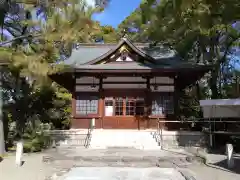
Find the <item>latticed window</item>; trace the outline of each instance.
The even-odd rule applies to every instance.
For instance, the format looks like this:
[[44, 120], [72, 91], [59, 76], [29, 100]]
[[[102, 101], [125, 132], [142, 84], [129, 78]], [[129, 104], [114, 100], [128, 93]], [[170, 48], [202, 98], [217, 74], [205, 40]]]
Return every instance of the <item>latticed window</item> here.
[[145, 102], [144, 98], [134, 97], [124, 97], [126, 98], [118, 97], [106, 97], [105, 100], [105, 115], [108, 116], [130, 116], [140, 115], [144, 115]]
[[83, 115], [94, 114], [98, 114], [98, 97], [96, 96], [94, 96], [86, 94], [82, 94], [82, 95], [77, 96], [76, 101], [76, 114]]
[[134, 98], [126, 98], [126, 115], [135, 115], [135, 109], [136, 105], [135, 107], [136, 103], [136, 102]]
[[159, 93], [154, 96], [153, 95], [152, 102], [152, 115], [161, 115], [174, 114], [174, 107], [173, 94], [163, 93]]
[[119, 97], [115, 98], [115, 115], [118, 116], [122, 116], [123, 114], [123, 98], [120, 97], [118, 98]]

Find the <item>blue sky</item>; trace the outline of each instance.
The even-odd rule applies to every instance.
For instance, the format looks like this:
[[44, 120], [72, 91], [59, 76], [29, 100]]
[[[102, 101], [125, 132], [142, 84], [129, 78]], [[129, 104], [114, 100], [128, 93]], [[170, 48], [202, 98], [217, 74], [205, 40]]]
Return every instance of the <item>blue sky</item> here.
[[110, 25], [114, 27], [116, 27], [128, 16], [140, 5], [141, 0], [110, 0], [110, 2], [109, 4], [104, 11], [100, 14], [96, 14], [94, 17], [94, 19], [100, 21], [102, 25]]

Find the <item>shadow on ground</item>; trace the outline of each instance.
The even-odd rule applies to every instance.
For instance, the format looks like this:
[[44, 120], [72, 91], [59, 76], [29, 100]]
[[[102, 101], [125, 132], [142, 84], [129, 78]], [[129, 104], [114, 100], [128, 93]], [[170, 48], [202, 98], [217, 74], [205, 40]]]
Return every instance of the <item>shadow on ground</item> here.
[[235, 157], [234, 155], [234, 167], [230, 169], [230, 168], [227, 167], [227, 159], [220, 161], [216, 163], [210, 164], [208, 164], [209, 167], [219, 169], [230, 172], [238, 174], [240, 174], [240, 155], [236, 155]]

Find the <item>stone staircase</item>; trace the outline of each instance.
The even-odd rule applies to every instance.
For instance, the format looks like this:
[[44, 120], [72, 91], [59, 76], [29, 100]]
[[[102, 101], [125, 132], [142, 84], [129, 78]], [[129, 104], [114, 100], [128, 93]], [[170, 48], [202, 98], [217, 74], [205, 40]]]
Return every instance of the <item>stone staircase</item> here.
[[148, 130], [101, 130], [95, 129], [92, 133], [92, 137], [89, 148], [94, 149], [118, 148], [132, 148], [146, 150], [156, 150], [160, 149], [160, 147], [153, 135], [152, 131]]

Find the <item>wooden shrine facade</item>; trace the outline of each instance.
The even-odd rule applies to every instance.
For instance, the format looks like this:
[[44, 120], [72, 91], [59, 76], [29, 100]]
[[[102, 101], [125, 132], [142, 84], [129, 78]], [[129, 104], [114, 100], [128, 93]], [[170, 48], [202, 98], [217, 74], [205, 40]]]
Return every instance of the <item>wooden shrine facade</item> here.
[[[99, 44], [93, 47], [87, 45], [87, 49], [92, 48], [92, 53], [99, 51], [100, 46], [103, 54], [92, 59], [90, 58], [83, 63], [76, 63], [68, 68], [63, 72], [51, 76], [52, 79], [68, 89], [72, 94], [72, 114], [73, 118], [71, 128], [88, 128], [92, 118], [95, 118], [95, 127], [106, 129], [140, 129], [157, 128], [157, 119], [176, 119], [178, 111], [178, 99], [180, 90], [193, 83], [204, 75], [208, 71], [210, 67], [201, 65], [194, 65], [184, 64], [179, 60], [174, 64], [170, 64], [171, 58], [156, 58], [145, 52], [124, 37], [118, 44], [110, 48], [105, 45]], [[78, 59], [84, 58], [83, 56], [88, 54], [84, 48], [85, 54], [79, 55]]]

